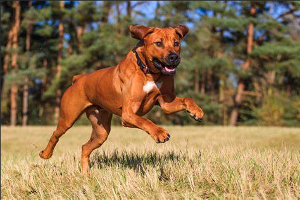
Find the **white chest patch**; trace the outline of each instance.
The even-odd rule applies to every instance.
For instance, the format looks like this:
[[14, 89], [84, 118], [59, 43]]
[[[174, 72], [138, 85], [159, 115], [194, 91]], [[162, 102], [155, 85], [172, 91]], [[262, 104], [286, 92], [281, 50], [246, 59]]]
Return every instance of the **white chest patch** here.
[[144, 92], [149, 93], [154, 87], [158, 87], [156, 88], [160, 89], [162, 83], [161, 82], [147, 81], [147, 82], [143, 87]]

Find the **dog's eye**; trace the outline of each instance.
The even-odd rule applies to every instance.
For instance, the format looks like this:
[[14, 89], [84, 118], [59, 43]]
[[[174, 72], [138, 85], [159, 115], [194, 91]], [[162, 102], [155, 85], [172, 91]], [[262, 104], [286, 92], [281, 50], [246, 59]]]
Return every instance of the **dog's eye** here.
[[155, 42], [156, 46], [160, 47], [164, 44], [162, 42]]
[[176, 46], [176, 47], [180, 45], [180, 43], [176, 41], [174, 42], [174, 46]]

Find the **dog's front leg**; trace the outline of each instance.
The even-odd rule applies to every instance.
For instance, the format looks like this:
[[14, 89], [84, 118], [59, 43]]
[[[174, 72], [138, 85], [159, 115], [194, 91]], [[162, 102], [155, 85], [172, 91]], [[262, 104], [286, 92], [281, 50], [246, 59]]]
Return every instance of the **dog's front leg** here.
[[154, 139], [156, 143], [163, 143], [169, 140], [170, 136], [166, 130], [158, 126], [151, 121], [135, 114], [134, 109], [135, 108], [139, 107], [139, 103], [131, 103], [131, 104], [125, 107], [123, 107], [122, 112], [122, 125], [126, 127], [133, 127], [138, 128], [147, 132]]
[[202, 121], [204, 113], [203, 112], [201, 108], [197, 106], [197, 104], [190, 98], [183, 98], [177, 97], [174, 95], [161, 95], [158, 99], [159, 104], [165, 114], [170, 114], [175, 113], [180, 111], [185, 110], [190, 113], [190, 116], [196, 120], [198, 121]]

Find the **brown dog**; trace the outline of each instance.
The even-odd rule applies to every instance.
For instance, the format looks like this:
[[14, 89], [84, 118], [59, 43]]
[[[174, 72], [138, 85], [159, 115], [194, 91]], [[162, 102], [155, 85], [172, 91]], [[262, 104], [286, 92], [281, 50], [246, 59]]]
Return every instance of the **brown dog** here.
[[122, 125], [126, 127], [132, 127], [141, 129], [147, 132], [158, 143], [162, 143], [168, 141], [170, 136], [166, 130], [156, 125], [150, 120], [141, 117], [150, 111], [154, 105], [159, 105], [165, 114], [171, 114], [186, 109], [195, 120], [200, 121], [203, 117], [203, 113], [202, 109], [198, 107], [192, 99], [188, 98], [181, 98], [174, 95], [174, 75], [180, 62], [180, 40], [188, 33], [189, 29], [185, 26], [178, 26], [174, 28], [162, 28], [146, 27], [139, 25], [131, 25], [129, 29], [133, 38], [140, 40], [139, 44], [131, 51], [126, 56], [117, 66], [98, 70], [88, 74], [75, 76], [73, 78], [73, 84], [65, 92], [62, 98], [61, 105], [61, 113], [57, 128], [53, 133], [47, 146], [40, 154], [41, 158], [47, 159], [51, 157], [54, 149], [59, 139], [74, 123], [83, 112], [85, 112], [92, 125], [93, 130], [90, 140], [82, 146], [82, 167], [83, 173], [88, 173], [89, 156], [93, 150], [101, 146], [106, 140], [109, 134], [111, 125], [112, 113], [122, 117]]

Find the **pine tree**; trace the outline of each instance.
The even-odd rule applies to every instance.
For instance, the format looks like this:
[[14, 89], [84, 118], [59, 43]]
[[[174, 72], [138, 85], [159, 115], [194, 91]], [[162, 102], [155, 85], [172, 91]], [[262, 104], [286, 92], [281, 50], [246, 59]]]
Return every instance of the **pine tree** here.
[[[242, 79], [240, 79], [238, 83], [237, 89], [237, 93], [234, 100], [234, 107], [232, 111], [230, 121], [230, 125], [232, 126], [236, 125], [238, 118], [239, 111], [239, 107], [241, 106], [242, 101], [242, 97], [245, 90], [245, 81]], [[254, 35], [254, 23], [252, 22], [250, 22], [249, 26], [248, 24], [247, 35], [247, 50], [246, 52], [248, 56], [252, 51]], [[255, 3], [251, 3], [251, 7], [249, 13], [250, 17], [252, 17], [254, 18], [256, 14], [256, 7]], [[245, 71], [249, 70], [251, 62], [250, 58], [246, 59], [242, 67], [244, 71]]]
[[[300, 35], [299, 18], [299, 2], [160, 2], [112, 2], [106, 1], [97, 3], [91, 2], [44, 2], [40, 1], [24, 2], [1, 1], [1, 57], [3, 61], [1, 79], [1, 116], [4, 124], [19, 123], [17, 117], [23, 116], [22, 124], [53, 124], [53, 109], [57, 120], [61, 95], [71, 84], [72, 77], [77, 74], [88, 73], [95, 70], [116, 65], [137, 42], [129, 36], [128, 26], [137, 23], [150, 26], [173, 26], [184, 24], [190, 27], [190, 32], [181, 42], [182, 61], [176, 73], [176, 95], [192, 97], [204, 109], [205, 117], [201, 124], [264, 125], [280, 125], [291, 126], [299, 124], [300, 116], [299, 101], [300, 85], [299, 39]], [[157, 123], [188, 124], [196, 124], [183, 113], [165, 117], [160, 109], [156, 108], [147, 116]], [[144, 10], [145, 6], [153, 10]], [[23, 99], [17, 97], [22, 95]]]
[[[13, 51], [12, 55], [12, 59], [11, 64], [13, 70], [16, 71], [18, 68], [17, 57], [18, 59], [18, 43], [20, 23], [20, 12], [21, 10], [20, 3], [19, 1], [15, 1], [13, 2], [14, 14], [14, 24], [12, 30], [11, 42]], [[17, 123], [17, 104], [18, 86], [15, 84], [14, 83], [11, 87], [10, 99], [11, 107], [11, 112], [10, 117], [11, 115], [10, 122], [11, 126], [15, 126]]]
[[74, 18], [75, 18], [76, 30], [76, 35], [78, 52], [82, 51], [81, 50], [82, 44], [82, 37], [86, 30], [87, 26], [91, 24], [93, 21], [97, 21], [97, 11], [94, 2], [80, 2], [80, 3], [75, 11]]
[[[23, 113], [22, 124], [23, 126], [27, 126], [28, 120], [28, 86], [29, 88], [28, 83], [29, 81], [27, 76], [25, 79], [25, 83], [23, 87]], [[29, 53], [31, 44], [31, 37], [33, 26], [32, 22], [29, 22], [26, 27], [26, 52]], [[32, 1], [29, 1], [28, 4], [29, 9], [30, 9], [32, 5]]]
[[8, 71], [8, 67], [11, 50], [12, 40], [12, 29], [13, 25], [12, 20], [13, 16], [12, 2], [1, 2], [1, 55], [1, 60], [3, 64], [1, 64], [1, 115], [2, 123], [5, 123], [7, 118], [9, 117], [8, 111], [8, 107], [9, 101], [6, 100], [6, 94], [4, 94], [4, 90], [5, 88], [4, 84], [6, 84], [5, 77], [7, 75]]
[[[59, 26], [59, 40], [58, 47], [57, 62], [56, 77], [58, 77], [59, 78], [61, 74], [61, 67], [62, 69], [61, 62], [63, 54], [63, 44], [64, 30], [63, 17], [64, 1], [60, 1], [60, 16], [59, 21], [60, 19]], [[56, 101], [54, 119], [54, 123], [56, 124], [58, 123], [60, 108], [60, 103], [62, 92], [60, 88], [59, 87], [56, 91]]]
[[[299, 109], [297, 109], [297, 96], [299, 93], [297, 83], [299, 87], [299, 78], [300, 70], [299, 66], [300, 62], [300, 51], [298, 39], [296, 35], [292, 36], [294, 30], [297, 32], [297, 27], [294, 23], [296, 18], [294, 10], [297, 10], [297, 4], [292, 3], [287, 5], [287, 11], [276, 18], [273, 17], [277, 8], [282, 4], [271, 2], [263, 6], [267, 17], [265, 21], [258, 24], [257, 29], [264, 30], [263, 34], [259, 37], [251, 55], [251, 59], [255, 61], [253, 68], [255, 88], [262, 98], [256, 104], [256, 108], [254, 110], [254, 114], [257, 118], [260, 124], [265, 125], [294, 125], [298, 123], [297, 114], [299, 113]], [[289, 87], [290, 83], [292, 83], [294, 87]], [[298, 25], [298, 34], [300, 29]], [[292, 31], [290, 25], [292, 25]], [[282, 90], [284, 88], [287, 90]]]

